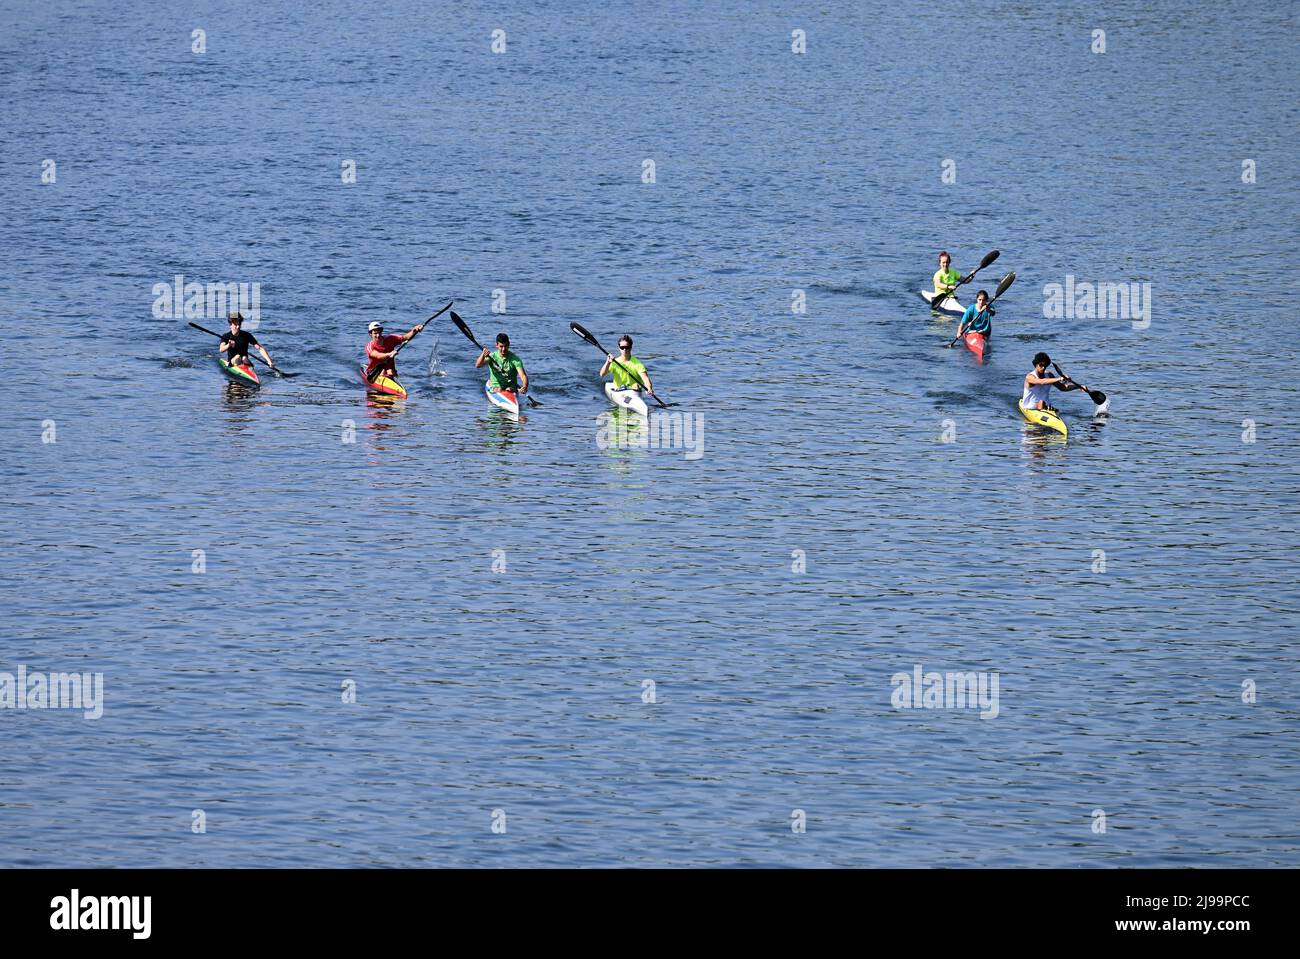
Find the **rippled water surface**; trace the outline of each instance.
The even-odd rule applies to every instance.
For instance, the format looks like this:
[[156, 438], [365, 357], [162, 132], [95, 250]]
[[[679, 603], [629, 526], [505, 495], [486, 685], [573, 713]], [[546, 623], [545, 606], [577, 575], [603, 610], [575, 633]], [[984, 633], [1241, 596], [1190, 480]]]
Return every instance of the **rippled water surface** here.
[[[979, 4], [961, 21], [928, 5], [537, 4], [520, 14], [468, 3], [281, 7], [235, 0], [194, 10], [161, 3], [5, 5], [0, 14], [3, 380], [3, 670], [103, 672], [104, 713], [0, 709], [0, 864], [11, 866], [699, 865], [1300, 866], [1297, 534], [1300, 492], [1294, 437], [1297, 81], [1295, 13], [1156, 4]], [[483, 342], [508, 328], [543, 404], [514, 420], [485, 403], [471, 345], [441, 316], [399, 357], [408, 400], [368, 403], [355, 373], [367, 321], [401, 331], [451, 300]], [[187, 279], [261, 283], [260, 336], [292, 378], [249, 391], [221, 377], [209, 338], [153, 311], [154, 284]], [[702, 450], [601, 448], [599, 354], [567, 329], [576, 319], [610, 347], [629, 331], [662, 396], [702, 428]], [[941, 246], [967, 270], [990, 248], [1002, 253], [975, 287], [1016, 270], [982, 366], [919, 301]], [[1151, 322], [1044, 318], [1042, 288], [1065, 279], [1152, 284]], [[1069, 442], [1026, 426], [1014, 406], [1036, 350], [1112, 398], [1107, 418], [1077, 393], [1060, 396]], [[998, 710], [893, 708], [892, 675], [923, 670], [997, 672]]]

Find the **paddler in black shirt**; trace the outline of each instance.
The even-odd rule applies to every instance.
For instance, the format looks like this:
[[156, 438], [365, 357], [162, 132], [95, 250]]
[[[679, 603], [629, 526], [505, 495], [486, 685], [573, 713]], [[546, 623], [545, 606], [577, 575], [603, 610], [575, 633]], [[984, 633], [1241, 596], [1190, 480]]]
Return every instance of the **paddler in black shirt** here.
[[227, 362], [233, 366], [251, 366], [249, 355], [249, 346], [255, 346], [269, 367], [274, 368], [274, 363], [266, 350], [252, 334], [242, 329], [243, 317], [238, 311], [228, 315], [230, 332], [222, 336], [219, 346], [219, 352], [226, 354]]

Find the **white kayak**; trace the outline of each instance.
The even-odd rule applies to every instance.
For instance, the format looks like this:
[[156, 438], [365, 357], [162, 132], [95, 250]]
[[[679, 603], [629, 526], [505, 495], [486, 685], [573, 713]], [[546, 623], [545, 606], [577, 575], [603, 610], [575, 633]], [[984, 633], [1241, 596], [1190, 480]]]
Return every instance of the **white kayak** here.
[[495, 405], [513, 414], [519, 414], [519, 398], [514, 392], [507, 390], [495, 390], [491, 387], [490, 380], [485, 383], [485, 392], [489, 401]]
[[940, 304], [936, 306], [933, 302], [935, 293], [923, 290], [920, 294], [931, 307], [938, 312], [948, 315], [960, 316], [964, 314], [965, 308], [956, 300], [955, 296], [950, 295], [944, 298]]
[[612, 405], [629, 410], [643, 416], [648, 416], [649, 412], [648, 405], [637, 390], [630, 388], [619, 388], [612, 381], [605, 383], [604, 387], [606, 395]]

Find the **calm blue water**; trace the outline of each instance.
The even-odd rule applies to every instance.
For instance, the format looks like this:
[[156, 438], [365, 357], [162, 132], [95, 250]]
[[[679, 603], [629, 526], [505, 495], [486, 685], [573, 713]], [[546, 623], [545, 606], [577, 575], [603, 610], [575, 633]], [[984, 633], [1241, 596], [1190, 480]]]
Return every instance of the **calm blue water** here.
[[[235, 1], [192, 9], [161, 3], [3, 5], [0, 21], [3, 376], [3, 671], [102, 671], [105, 713], [0, 709], [0, 866], [726, 865], [957, 866], [1299, 866], [1299, 473], [1294, 436], [1298, 77], [1294, 12], [1152, 4], [975, 4], [958, 17], [928, 5], [535, 4], [524, 14], [469, 3], [291, 7]], [[482, 341], [507, 328], [544, 404], [515, 421], [487, 406], [470, 344], [442, 317], [400, 356], [406, 402], [368, 405], [354, 370], [370, 319], [404, 330], [451, 299]], [[174, 277], [261, 284], [261, 338], [293, 378], [249, 393], [220, 376], [209, 337], [153, 313], [153, 286]], [[704, 422], [704, 451], [598, 448], [599, 354], [567, 330], [576, 319], [611, 346], [630, 331], [663, 397]], [[967, 270], [990, 248], [1003, 251], [975, 287], [1016, 270], [982, 367], [919, 301], [942, 246]], [[890, 676], [914, 667], [999, 674], [998, 717], [966, 709], [893, 709]], [[1045, 319], [1043, 286], [1078, 280], [1152, 283], [1152, 323]], [[1026, 427], [1013, 406], [1034, 351], [1112, 396], [1108, 419], [1077, 393], [1060, 397], [1070, 441]], [[789, 51], [794, 28], [807, 30], [808, 53]], [[1095, 28], [1108, 31], [1105, 55], [1088, 50]], [[492, 29], [506, 30], [507, 53], [490, 53]]]

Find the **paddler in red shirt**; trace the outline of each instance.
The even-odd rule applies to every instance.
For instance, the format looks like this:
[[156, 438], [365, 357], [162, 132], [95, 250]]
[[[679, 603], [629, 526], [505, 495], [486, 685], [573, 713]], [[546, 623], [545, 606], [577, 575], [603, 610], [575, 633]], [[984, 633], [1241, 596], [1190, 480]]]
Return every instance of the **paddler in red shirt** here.
[[393, 360], [397, 347], [408, 341], [425, 328], [423, 323], [417, 325], [404, 334], [383, 335], [383, 326], [377, 322], [372, 322], [367, 326], [370, 339], [366, 346], [365, 353], [367, 360], [367, 378], [372, 380], [376, 369], [381, 367], [386, 375], [396, 380], [395, 364]]

